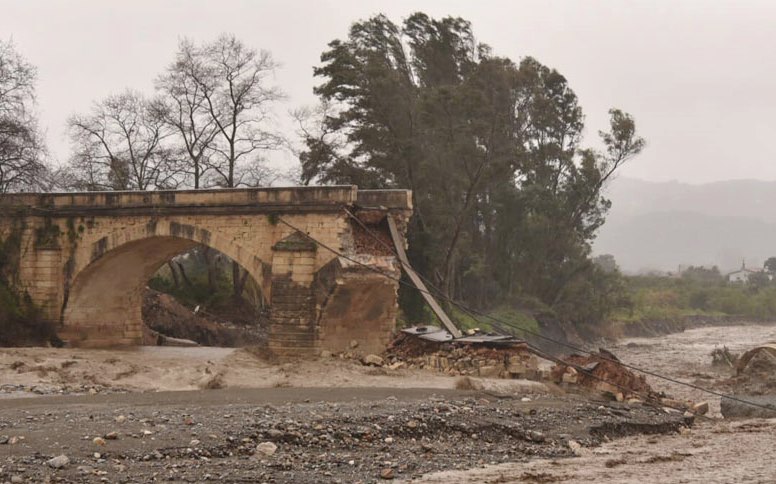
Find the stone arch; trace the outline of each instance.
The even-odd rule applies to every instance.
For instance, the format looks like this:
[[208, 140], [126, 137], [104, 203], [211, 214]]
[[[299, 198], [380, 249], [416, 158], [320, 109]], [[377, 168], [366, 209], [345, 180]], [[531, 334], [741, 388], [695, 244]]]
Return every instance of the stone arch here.
[[268, 299], [270, 287], [271, 269], [258, 258], [230, 239], [216, 235], [195, 226], [167, 221], [152, 221], [147, 224], [113, 232], [84, 247], [80, 257], [74, 259], [71, 269], [72, 277], [63, 303], [61, 337], [73, 345], [96, 346], [138, 344], [142, 337], [142, 299], [145, 286], [156, 271], [172, 257], [201, 244], [219, 251], [236, 261], [257, 283]]

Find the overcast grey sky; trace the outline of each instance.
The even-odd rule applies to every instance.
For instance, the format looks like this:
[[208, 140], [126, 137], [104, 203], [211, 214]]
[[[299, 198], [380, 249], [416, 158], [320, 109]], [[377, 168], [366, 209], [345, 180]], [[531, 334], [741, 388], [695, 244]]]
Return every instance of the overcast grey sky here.
[[621, 174], [651, 180], [711, 181], [735, 178], [776, 179], [776, 116], [772, 113], [776, 103], [776, 54], [776, 1], [592, 1], [447, 1], [395, 0], [388, 2], [362, 0], [328, 1], [189, 0], [67, 1], [0, 0], [0, 38], [13, 40], [18, 50], [39, 69], [38, 95], [41, 117], [53, 155], [64, 161], [70, 152], [63, 128], [68, 115], [88, 109], [92, 101], [128, 87], [151, 92], [153, 79], [172, 60], [179, 38], [186, 36], [199, 41], [212, 39], [222, 32], [231, 32], [253, 47], [267, 49], [282, 63], [276, 78], [288, 95], [288, 108], [314, 103], [312, 69], [329, 40], [344, 37], [351, 22], [383, 11], [397, 22], [418, 9], [434, 16], [455, 15], [472, 21], [477, 39], [492, 46], [495, 53], [517, 60], [529, 54], [564, 74], [579, 97], [588, 119], [588, 140], [606, 124], [608, 107], [616, 106], [633, 114], [649, 148]]

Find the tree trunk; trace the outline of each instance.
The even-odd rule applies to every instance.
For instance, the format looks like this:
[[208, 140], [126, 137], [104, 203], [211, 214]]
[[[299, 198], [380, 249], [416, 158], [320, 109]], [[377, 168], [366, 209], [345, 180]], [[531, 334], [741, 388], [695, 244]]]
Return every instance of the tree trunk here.
[[246, 280], [247, 275], [247, 271], [243, 271], [237, 262], [232, 261], [232, 273], [233, 293], [233, 297], [236, 302], [241, 298], [244, 288]]
[[208, 287], [211, 292], [216, 292], [216, 266], [214, 254], [212, 249], [208, 247], [204, 247], [204, 254], [206, 262], [208, 275]]
[[242, 269], [237, 263], [233, 263], [233, 282], [234, 284], [235, 268], [239, 276], [234, 288], [233, 294], [236, 302], [241, 299], [247, 280], [248, 275], [249, 275], [247, 271]]
[[167, 261], [167, 265], [171, 273], [173, 280], [175, 289], [179, 289], [179, 278], [176, 270], [172, 260]]
[[187, 275], [183, 266], [180, 262], [176, 262], [177, 265], [179, 269], [180, 273], [185, 285], [189, 288], [191, 288], [192, 284], [190, 280]]

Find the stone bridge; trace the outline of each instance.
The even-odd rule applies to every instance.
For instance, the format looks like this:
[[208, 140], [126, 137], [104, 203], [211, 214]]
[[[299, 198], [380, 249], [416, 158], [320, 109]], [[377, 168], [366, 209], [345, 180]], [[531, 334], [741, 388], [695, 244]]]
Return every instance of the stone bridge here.
[[[401, 273], [393, 253], [375, 242], [343, 209], [347, 209], [388, 241], [386, 216], [392, 216], [403, 233], [412, 209], [408, 190], [359, 190], [354, 186], [309, 187], [140, 192], [101, 192], [54, 194], [17, 194], [0, 196], [0, 237], [16, 255], [12, 282], [40, 307], [45, 318], [57, 324], [59, 337], [71, 345], [93, 347], [140, 344], [142, 337], [142, 297], [148, 281], [167, 260], [200, 244], [216, 249], [238, 263], [256, 282], [269, 306], [268, 350], [278, 355], [316, 354], [322, 350], [336, 351], [344, 349], [355, 339], [362, 351], [375, 352], [384, 348], [396, 323], [397, 283], [361, 265], [366, 265], [397, 277]], [[296, 229], [348, 257], [341, 257], [317, 244]]]

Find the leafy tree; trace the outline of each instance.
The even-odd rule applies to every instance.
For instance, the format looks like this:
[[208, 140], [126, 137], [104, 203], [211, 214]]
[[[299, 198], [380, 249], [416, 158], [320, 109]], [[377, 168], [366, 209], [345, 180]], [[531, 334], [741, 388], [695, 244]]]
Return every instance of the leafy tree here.
[[46, 150], [38, 127], [35, 109], [35, 91], [36, 69], [17, 52], [12, 43], [0, 40], [0, 194], [7, 192], [40, 188], [48, 169], [44, 161]]
[[749, 274], [748, 282], [748, 286], [755, 292], [769, 285], [771, 280], [768, 274], [763, 272], [754, 272]]
[[610, 205], [601, 192], [617, 170], [644, 147], [631, 116], [617, 109], [610, 110], [610, 130], [601, 134], [604, 152], [581, 147], [584, 118], [576, 96], [560, 73], [529, 57], [516, 64], [509, 59], [493, 55], [489, 47], [476, 41], [470, 23], [459, 18], [434, 19], [417, 12], [398, 25], [381, 15], [353, 24], [346, 40], [332, 40], [314, 72], [323, 82], [315, 90], [322, 103], [316, 122], [302, 130], [307, 148], [300, 154], [304, 182], [353, 183], [365, 188], [391, 187], [412, 189], [415, 213], [409, 229], [410, 257], [415, 268], [432, 276], [443, 293], [484, 308], [519, 295], [534, 296], [567, 318], [597, 318], [603, 311], [589, 311], [585, 316], [570, 303], [593, 291], [605, 291], [590, 257], [590, 244]]
[[593, 262], [603, 271], [607, 273], [611, 273], [618, 270], [618, 266], [615, 259], [613, 255], [609, 254], [602, 254], [593, 258]]
[[772, 274], [776, 273], [776, 257], [770, 257], [765, 261], [764, 266], [764, 270], [769, 273]]
[[682, 272], [682, 278], [707, 283], [720, 283], [723, 281], [723, 277], [716, 265], [709, 269], [701, 266], [691, 266]]

